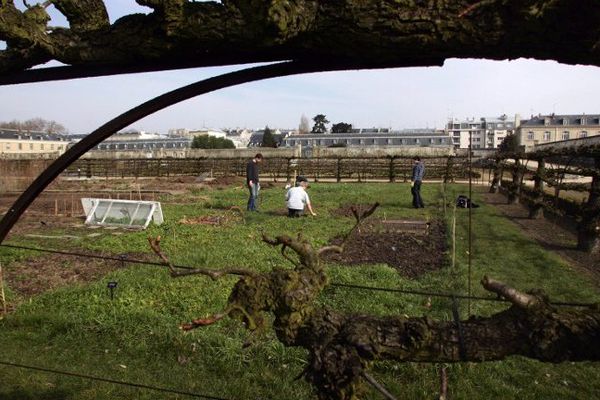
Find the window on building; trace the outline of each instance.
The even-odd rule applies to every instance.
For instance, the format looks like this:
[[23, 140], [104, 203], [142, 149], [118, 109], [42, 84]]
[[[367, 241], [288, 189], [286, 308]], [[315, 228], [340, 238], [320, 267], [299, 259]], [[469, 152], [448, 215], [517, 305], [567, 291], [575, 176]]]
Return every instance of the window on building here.
[[6, 143], [6, 149], [9, 150], [11, 149], [11, 144], [10, 143]]
[[33, 146], [34, 148], [33, 143], [30, 143], [29, 145], [29, 149], [32, 150], [33, 150]]
[[22, 143], [18, 143], [18, 149], [21, 150], [22, 150]]
[[579, 136], [580, 138], [584, 138], [588, 136], [588, 135], [587, 131], [584, 131], [580, 132]]
[[44, 145], [42, 142], [40, 145], [40, 149], [43, 150], [44, 150]]
[[54, 144], [50, 144], [50, 150], [54, 150]]
[[527, 139], [530, 140], [534, 140], [534, 138], [535, 136], [533, 131], [529, 131], [527, 134]]
[[562, 139], [565, 140], [569, 140], [570, 136], [570, 135], [569, 131], [564, 131], [562, 135]]
[[551, 132], [549, 131], [545, 131], [543, 135], [543, 140], [545, 141], [549, 141], [551, 137]]
[[566, 118], [565, 118], [562, 120], [563, 124], [563, 125], [567, 125], [569, 124], [569, 120]]

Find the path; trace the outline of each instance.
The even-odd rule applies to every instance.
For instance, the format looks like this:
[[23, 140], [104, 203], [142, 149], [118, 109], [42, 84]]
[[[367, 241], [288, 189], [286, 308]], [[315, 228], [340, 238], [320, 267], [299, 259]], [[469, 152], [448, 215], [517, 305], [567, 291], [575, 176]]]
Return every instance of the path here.
[[556, 253], [575, 269], [589, 278], [596, 286], [600, 287], [600, 254], [591, 255], [576, 249], [577, 236], [575, 232], [560, 225], [551, 220], [542, 218], [536, 220], [528, 218], [528, 211], [526, 207], [520, 204], [508, 204], [505, 195], [486, 193], [481, 193], [482, 199], [488, 204], [494, 206], [505, 216], [510, 220], [519, 226], [524, 233], [534, 239], [546, 249]]

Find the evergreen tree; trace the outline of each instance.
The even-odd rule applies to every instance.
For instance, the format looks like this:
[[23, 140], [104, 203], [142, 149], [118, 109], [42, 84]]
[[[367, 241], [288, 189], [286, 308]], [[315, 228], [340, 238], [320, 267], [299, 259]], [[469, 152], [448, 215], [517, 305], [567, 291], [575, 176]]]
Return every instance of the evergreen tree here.
[[314, 123], [315, 123], [313, 127], [311, 132], [314, 133], [323, 133], [327, 132], [326, 124], [330, 123], [329, 122], [326, 118], [326, 116], [322, 114], [317, 114], [313, 119]]
[[277, 142], [275, 139], [271, 130], [267, 125], [264, 130], [264, 132], [262, 142], [262, 147], [277, 147]]

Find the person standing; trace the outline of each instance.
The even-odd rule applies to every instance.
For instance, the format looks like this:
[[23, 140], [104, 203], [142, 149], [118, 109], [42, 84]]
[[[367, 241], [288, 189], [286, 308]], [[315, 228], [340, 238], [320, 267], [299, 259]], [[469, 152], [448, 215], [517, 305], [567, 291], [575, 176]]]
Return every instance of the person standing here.
[[302, 216], [304, 211], [305, 206], [307, 207], [312, 216], [316, 216], [316, 214], [313, 210], [311, 204], [310, 199], [306, 190], [308, 182], [305, 178], [301, 178], [296, 181], [295, 187], [289, 189], [286, 195], [286, 203], [288, 210], [288, 217], [293, 218]]
[[246, 172], [247, 186], [249, 190], [249, 198], [247, 206], [247, 211], [257, 211], [257, 205], [258, 195], [260, 190], [259, 175], [259, 165], [263, 162], [263, 157], [261, 153], [257, 153], [253, 159], [248, 162], [246, 168]]
[[418, 156], [413, 157], [414, 164], [412, 169], [411, 186], [411, 193], [413, 198], [412, 203], [414, 208], [424, 208], [424, 206], [421, 195], [420, 191], [422, 182], [425, 172], [425, 167]]

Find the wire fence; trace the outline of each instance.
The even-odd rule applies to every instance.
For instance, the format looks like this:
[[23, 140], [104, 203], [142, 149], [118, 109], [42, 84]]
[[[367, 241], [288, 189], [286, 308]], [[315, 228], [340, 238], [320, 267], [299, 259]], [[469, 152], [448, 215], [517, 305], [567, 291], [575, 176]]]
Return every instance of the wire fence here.
[[95, 381], [125, 386], [171, 394], [183, 395], [185, 396], [213, 400], [234, 400], [226, 398], [174, 389], [148, 385], [137, 383], [124, 381], [78, 373], [42, 367], [11, 362], [0, 360], [0, 365], [10, 367], [42, 372], [59, 375], [73, 377]]
[[[335, 287], [360, 290], [389, 292], [403, 294], [430, 297], [451, 298], [479, 301], [498, 302], [511, 303], [504, 298], [480, 296], [476, 296], [465, 294], [434, 291], [392, 288], [358, 285], [335, 282], [331, 282], [330, 286]], [[117, 262], [134, 264], [165, 267], [165, 263], [128, 258], [124, 256], [108, 256], [57, 250], [39, 248], [19, 245], [14, 245], [2, 243], [0, 247], [55, 254]], [[594, 306], [597, 303], [565, 301], [556, 301], [548, 303], [555, 306], [588, 307]], [[198, 268], [192, 266], [173, 264], [175, 268], [194, 270]]]

